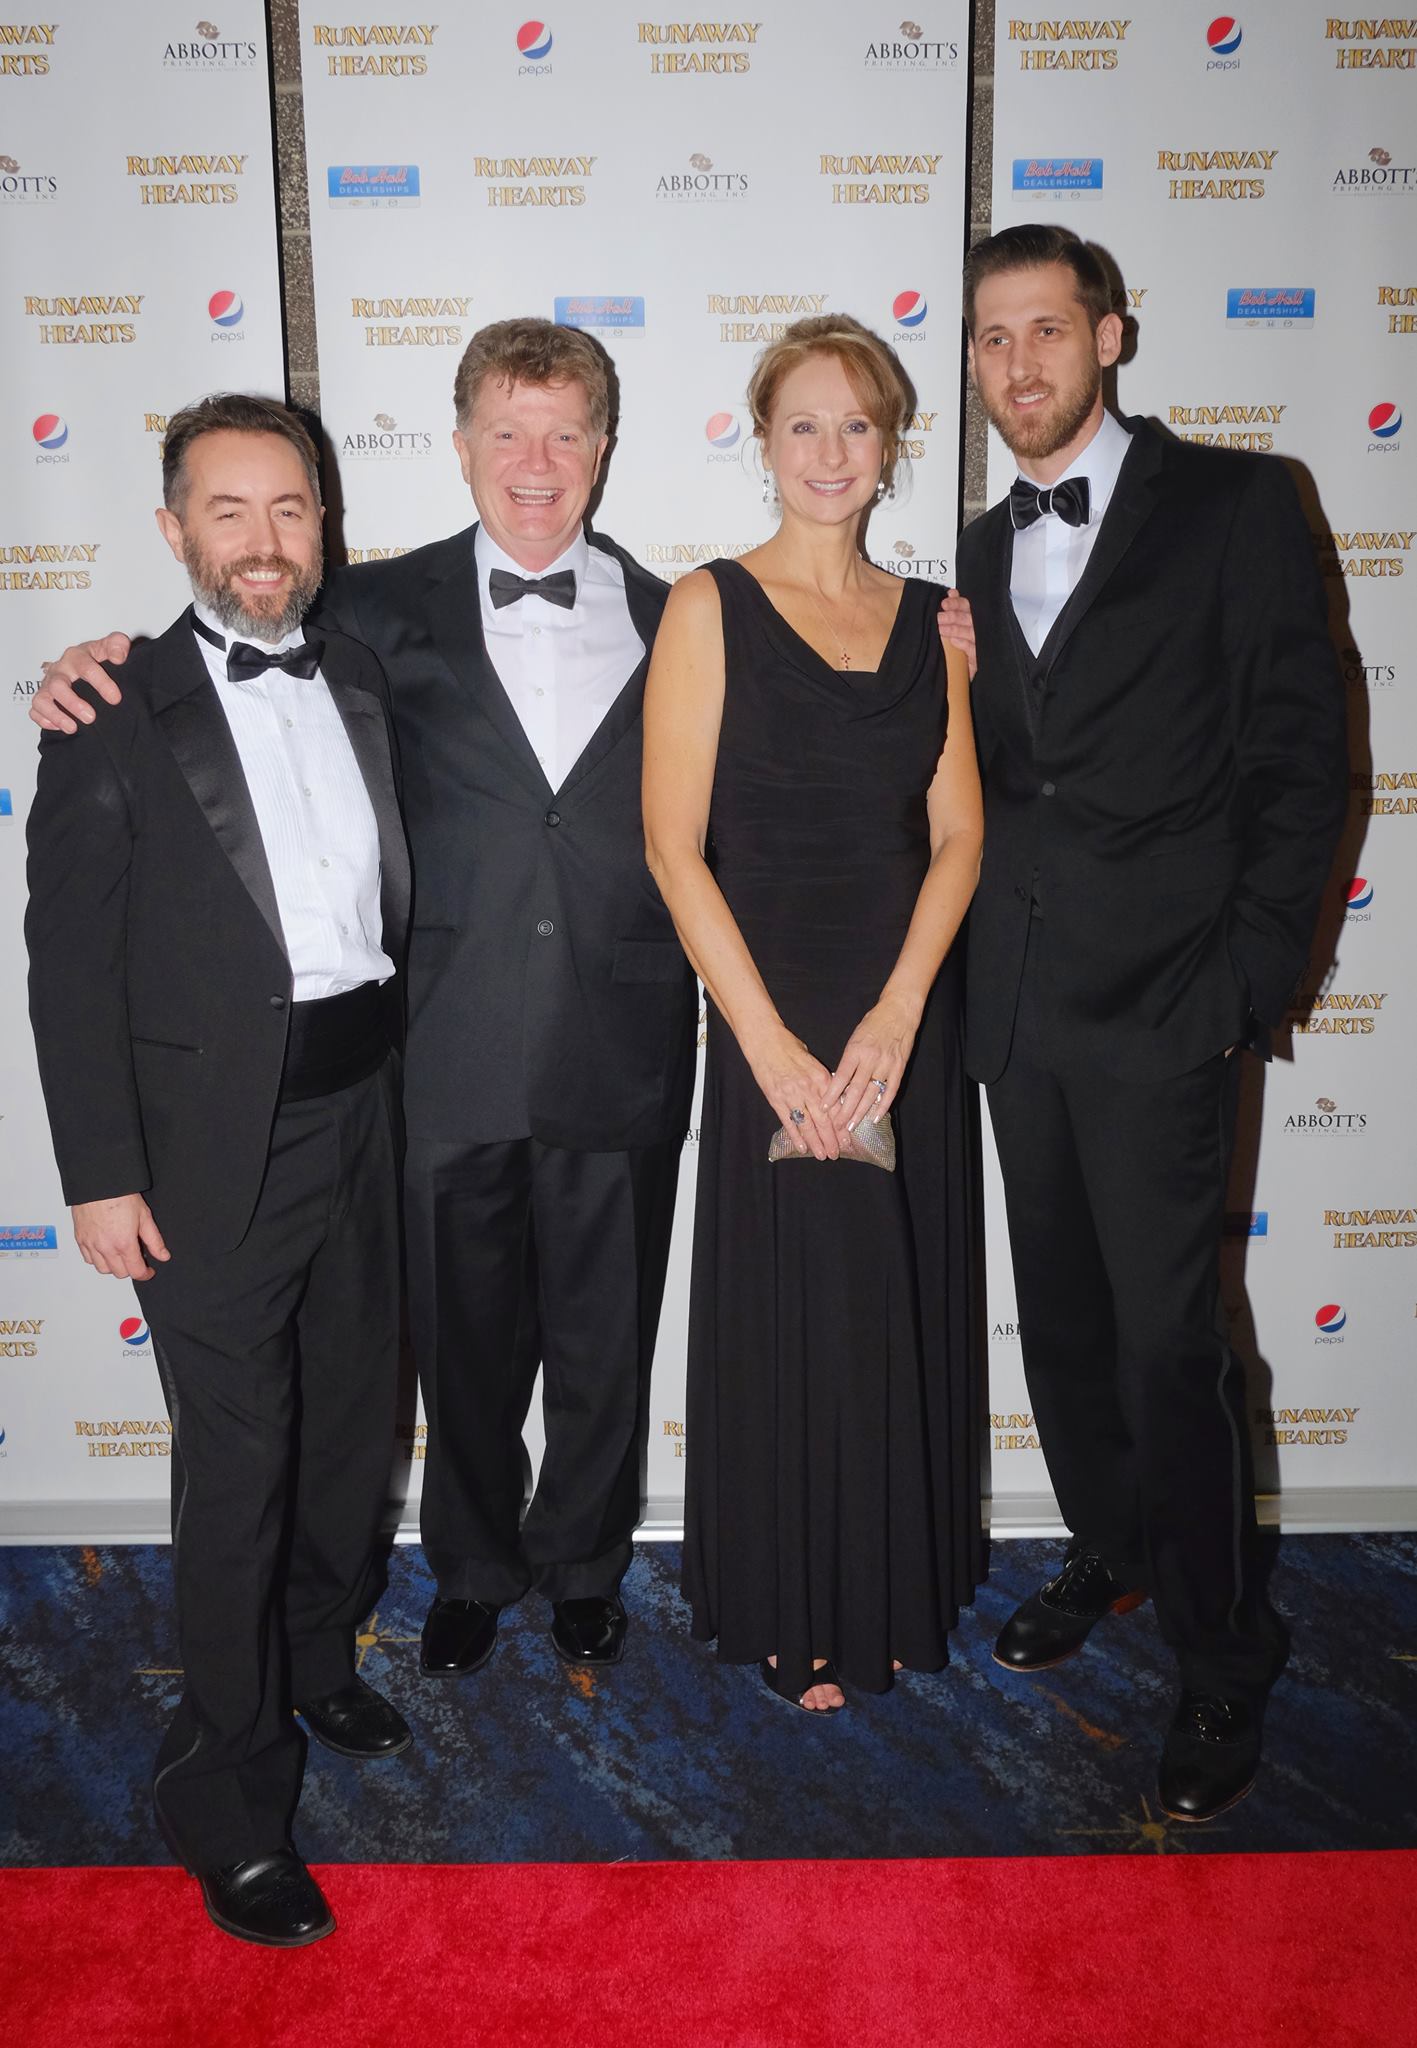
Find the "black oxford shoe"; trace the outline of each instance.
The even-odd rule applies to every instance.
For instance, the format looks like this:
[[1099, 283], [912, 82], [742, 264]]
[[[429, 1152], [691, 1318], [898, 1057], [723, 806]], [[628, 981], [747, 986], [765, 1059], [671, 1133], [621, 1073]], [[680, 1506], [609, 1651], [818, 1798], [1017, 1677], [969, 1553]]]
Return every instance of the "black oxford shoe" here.
[[619, 1662], [623, 1655], [627, 1625], [626, 1611], [619, 1597], [581, 1598], [554, 1602], [551, 1638], [556, 1651], [566, 1662], [576, 1665], [607, 1665]]
[[1204, 1822], [1232, 1807], [1248, 1793], [1254, 1782], [1261, 1754], [1260, 1717], [1242, 1702], [1186, 1690], [1182, 1695], [1163, 1747], [1158, 1776], [1158, 1801], [1168, 1816], [1179, 1821]]
[[312, 1736], [338, 1755], [361, 1760], [374, 1760], [396, 1756], [409, 1747], [413, 1736], [406, 1722], [393, 1706], [358, 1676], [350, 1684], [322, 1698], [298, 1704], [297, 1709]]
[[286, 1850], [197, 1874], [207, 1912], [216, 1927], [241, 1940], [267, 1946], [292, 1947], [310, 1944], [335, 1931], [335, 1921], [319, 1886], [293, 1850]]
[[424, 1624], [419, 1665], [425, 1673], [472, 1673], [484, 1666], [493, 1652], [497, 1638], [499, 1607], [471, 1599], [451, 1599], [435, 1598]]
[[996, 1662], [1016, 1671], [1033, 1672], [1056, 1666], [1080, 1650], [1095, 1624], [1109, 1613], [1123, 1614], [1139, 1606], [1147, 1598], [1145, 1591], [1130, 1589], [1114, 1579], [1096, 1552], [1080, 1551], [1067, 1557], [1059, 1574], [1018, 1607], [999, 1634], [993, 1653]]

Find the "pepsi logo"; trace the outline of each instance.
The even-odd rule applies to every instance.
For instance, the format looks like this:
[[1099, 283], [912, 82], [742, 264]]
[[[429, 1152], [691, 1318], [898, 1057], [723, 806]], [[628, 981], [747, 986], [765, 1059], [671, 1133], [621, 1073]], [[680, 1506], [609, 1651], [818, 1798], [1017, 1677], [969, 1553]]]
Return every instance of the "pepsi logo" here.
[[1392, 440], [1400, 431], [1403, 424], [1401, 410], [1392, 402], [1383, 402], [1373, 407], [1368, 416], [1368, 429], [1377, 439]]
[[67, 442], [69, 431], [67, 424], [60, 415], [46, 413], [35, 419], [32, 429], [33, 438], [42, 449], [53, 450], [63, 447]]
[[522, 24], [517, 33], [516, 41], [519, 52], [527, 60], [538, 61], [548, 56], [552, 48], [553, 39], [550, 30], [543, 22], [531, 20]]
[[705, 437], [715, 449], [730, 449], [738, 443], [742, 428], [731, 412], [717, 412], [710, 416], [705, 425]]
[[125, 1318], [120, 1322], [119, 1329], [120, 1338], [125, 1345], [132, 1348], [146, 1345], [149, 1341], [149, 1331], [144, 1319], [134, 1316]]
[[1241, 26], [1233, 16], [1221, 15], [1212, 20], [1207, 31], [1207, 40], [1212, 51], [1219, 55], [1231, 55], [1238, 49], [1242, 40]]
[[1323, 1306], [1316, 1312], [1314, 1322], [1320, 1332], [1327, 1335], [1334, 1335], [1343, 1329], [1346, 1323], [1346, 1313], [1342, 1306], [1336, 1303], [1331, 1303]]
[[213, 293], [208, 302], [208, 313], [214, 324], [222, 329], [229, 329], [239, 324], [244, 316], [244, 305], [238, 293], [228, 290]]
[[892, 306], [893, 319], [902, 328], [916, 328], [924, 322], [928, 311], [927, 303], [923, 295], [916, 291], [905, 291], [895, 296]]
[[1366, 878], [1356, 877], [1350, 882], [1347, 893], [1347, 909], [1352, 910], [1364, 909], [1372, 904], [1374, 893], [1374, 887]]

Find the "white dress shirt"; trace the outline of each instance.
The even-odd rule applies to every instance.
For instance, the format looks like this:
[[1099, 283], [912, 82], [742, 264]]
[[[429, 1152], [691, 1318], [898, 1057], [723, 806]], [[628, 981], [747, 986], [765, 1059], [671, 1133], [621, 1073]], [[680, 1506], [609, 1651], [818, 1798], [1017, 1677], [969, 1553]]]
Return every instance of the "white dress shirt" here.
[[1072, 527], [1055, 512], [1046, 513], [1028, 527], [1014, 534], [1010, 592], [1017, 620], [1033, 653], [1037, 655], [1083, 572], [1114, 489], [1131, 437], [1113, 414], [1106, 412], [1093, 438], [1068, 468], [1067, 477], [1086, 477], [1090, 487], [1090, 516], [1086, 526]]
[[226, 675], [226, 648], [240, 638], [274, 653], [302, 642], [303, 628], [272, 643], [228, 632], [199, 600], [193, 608], [203, 624], [223, 637], [221, 648], [195, 635], [236, 744], [269, 865], [297, 1002], [338, 995], [370, 981], [386, 981], [396, 970], [382, 947], [378, 823], [344, 725], [323, 676], [303, 679], [277, 669], [233, 683]]
[[[479, 525], [474, 548], [481, 616], [488, 656], [553, 791], [558, 790], [646, 652], [629, 614], [621, 563], [587, 542], [583, 532], [548, 569], [530, 573], [515, 561]], [[531, 594], [495, 610], [491, 602], [489, 582], [492, 568], [501, 568], [526, 579], [570, 570], [576, 578], [575, 604], [568, 610]]]

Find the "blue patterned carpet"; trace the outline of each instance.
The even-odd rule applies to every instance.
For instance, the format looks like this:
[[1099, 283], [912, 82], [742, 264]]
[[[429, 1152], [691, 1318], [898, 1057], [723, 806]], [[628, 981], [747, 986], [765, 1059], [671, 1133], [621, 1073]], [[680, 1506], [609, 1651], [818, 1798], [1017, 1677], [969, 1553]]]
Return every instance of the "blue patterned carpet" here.
[[[1172, 1698], [1169, 1666], [1150, 1609], [1101, 1625], [1081, 1658], [1031, 1680], [1008, 1674], [988, 1654], [996, 1629], [1059, 1555], [1053, 1544], [996, 1542], [989, 1581], [955, 1637], [953, 1663], [937, 1677], [906, 1677], [884, 1698], [853, 1697], [846, 1713], [819, 1722], [773, 1701], [752, 1671], [723, 1667], [688, 1638], [672, 1546], [641, 1547], [624, 1588], [633, 1626], [625, 1663], [606, 1672], [567, 1674], [545, 1637], [548, 1610], [536, 1599], [504, 1617], [499, 1649], [482, 1674], [444, 1682], [419, 1676], [416, 1641], [432, 1587], [420, 1551], [394, 1551], [389, 1590], [363, 1637], [363, 1673], [408, 1714], [416, 1747], [392, 1763], [359, 1767], [312, 1745], [296, 1838], [310, 1861], [477, 1862], [1204, 1852], [1417, 1846], [1412, 1730], [1417, 1714], [1417, 1537], [1287, 1538], [1280, 1547], [1271, 1591], [1294, 1631], [1293, 1658], [1270, 1709], [1265, 1769], [1255, 1794], [1209, 1828], [1186, 1829], [1155, 1815], [1153, 1764]], [[0, 1550], [0, 1864], [142, 1864], [168, 1861], [149, 1820], [147, 1773], [177, 1687], [166, 1549]]]

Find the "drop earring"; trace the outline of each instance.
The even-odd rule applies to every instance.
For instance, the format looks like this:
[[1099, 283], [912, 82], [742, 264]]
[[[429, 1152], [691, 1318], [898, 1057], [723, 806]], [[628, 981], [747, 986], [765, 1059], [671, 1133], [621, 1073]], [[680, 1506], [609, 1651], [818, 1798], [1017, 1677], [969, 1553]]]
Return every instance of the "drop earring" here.
[[777, 506], [780, 502], [774, 473], [765, 469], [764, 474], [762, 495], [764, 506]]

